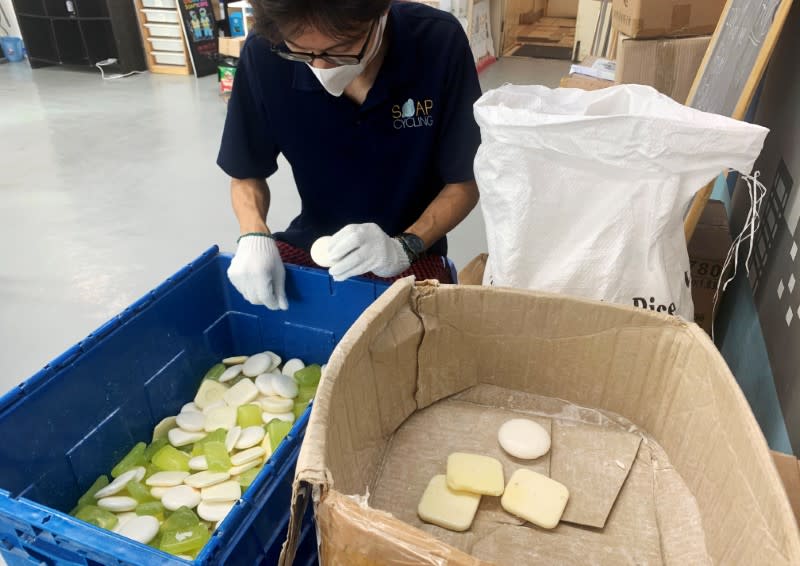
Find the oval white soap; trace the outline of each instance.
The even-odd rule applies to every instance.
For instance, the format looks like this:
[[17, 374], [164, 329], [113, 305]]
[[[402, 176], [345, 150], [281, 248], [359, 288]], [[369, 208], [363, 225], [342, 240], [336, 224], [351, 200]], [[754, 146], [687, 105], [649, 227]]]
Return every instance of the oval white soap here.
[[329, 267], [332, 265], [329, 254], [329, 248], [332, 237], [330, 236], [324, 236], [317, 239], [313, 244], [310, 250], [310, 254], [314, 262], [321, 267]]
[[550, 450], [551, 442], [550, 436], [546, 429], [534, 421], [526, 419], [511, 419], [503, 424], [498, 431], [498, 440], [501, 447], [510, 455], [517, 458], [526, 460], [539, 458]]

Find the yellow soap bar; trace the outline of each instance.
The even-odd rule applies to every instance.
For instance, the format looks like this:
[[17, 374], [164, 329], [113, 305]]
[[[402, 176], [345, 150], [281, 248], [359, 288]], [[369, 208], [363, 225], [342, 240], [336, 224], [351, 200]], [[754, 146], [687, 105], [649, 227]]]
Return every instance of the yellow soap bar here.
[[462, 532], [470, 528], [478, 508], [482, 496], [472, 493], [455, 491], [447, 487], [446, 475], [437, 475], [432, 478], [427, 487], [418, 506], [418, 516], [424, 521], [452, 531]]
[[543, 475], [527, 469], [518, 469], [512, 476], [501, 499], [501, 506], [508, 512], [531, 523], [546, 529], [551, 529], [557, 526], [563, 513], [569, 498], [569, 491], [564, 485]]
[[451, 489], [485, 495], [498, 496], [503, 495], [505, 483], [502, 464], [497, 459], [481, 455], [459, 452], [450, 454], [447, 463], [447, 484]]

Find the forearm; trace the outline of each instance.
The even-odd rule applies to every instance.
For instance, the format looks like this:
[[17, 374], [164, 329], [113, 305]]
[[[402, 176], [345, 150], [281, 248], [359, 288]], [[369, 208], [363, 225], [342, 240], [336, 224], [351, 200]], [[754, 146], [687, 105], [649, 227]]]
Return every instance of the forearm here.
[[266, 224], [266, 219], [270, 203], [270, 191], [265, 179], [239, 179], [231, 178], [231, 194], [232, 206], [240, 226], [240, 233], [261, 232], [271, 233]]
[[422, 239], [425, 244], [426, 249], [443, 237], [465, 219], [478, 202], [479, 198], [478, 188], [474, 181], [446, 185], [426, 209], [417, 221], [405, 231], [416, 235]]

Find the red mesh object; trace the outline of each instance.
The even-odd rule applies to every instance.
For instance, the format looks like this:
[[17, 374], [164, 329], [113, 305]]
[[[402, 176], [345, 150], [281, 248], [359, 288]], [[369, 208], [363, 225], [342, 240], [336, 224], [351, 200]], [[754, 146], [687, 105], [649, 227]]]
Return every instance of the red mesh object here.
[[[445, 258], [439, 255], [426, 255], [418, 260], [407, 270], [396, 276], [388, 278], [379, 277], [371, 273], [363, 274], [366, 278], [390, 282], [413, 274], [418, 280], [435, 279], [444, 284], [452, 283], [451, 274]], [[282, 260], [286, 263], [308, 267], [322, 268], [315, 263], [308, 252], [281, 241], [276, 241]]]

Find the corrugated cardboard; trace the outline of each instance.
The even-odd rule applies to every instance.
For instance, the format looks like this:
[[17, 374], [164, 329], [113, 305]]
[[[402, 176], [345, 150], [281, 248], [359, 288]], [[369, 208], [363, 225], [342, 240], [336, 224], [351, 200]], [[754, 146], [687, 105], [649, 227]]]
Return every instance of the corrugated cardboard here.
[[545, 11], [546, 17], [561, 18], [577, 18], [578, 8], [578, 0], [548, 0]]
[[710, 41], [710, 36], [689, 38], [669, 39], [637, 40], [620, 34], [617, 55], [617, 83], [626, 84], [641, 84], [651, 86], [682, 104], [686, 103], [687, 97]]
[[596, 90], [616, 85], [614, 82], [578, 74], [569, 74], [561, 79], [560, 84], [560, 88], [579, 88], [585, 90]]
[[614, 0], [612, 14], [613, 23], [618, 31], [633, 38], [680, 37], [698, 35], [713, 34], [727, 0]]
[[238, 58], [240, 54], [243, 45], [247, 37], [220, 37], [219, 40], [218, 50], [220, 54]]
[[458, 282], [462, 285], [482, 285], [483, 278], [488, 257], [488, 253], [481, 253], [468, 263], [458, 273]]
[[732, 242], [725, 205], [721, 202], [712, 200], [708, 202], [688, 247], [691, 268], [692, 286], [692, 297], [695, 308], [695, 322], [710, 334], [715, 315], [714, 308], [714, 298], [725, 260]]
[[777, 470], [780, 476], [788, 498], [796, 519], [800, 522], [800, 461], [792, 455], [782, 453], [773, 451], [772, 454]]
[[[302, 520], [304, 502], [313, 497], [321, 543], [322, 560], [325, 565], [397, 564], [433, 565], [524, 564], [760, 564], [779, 565], [800, 564], [800, 536], [765, 441], [738, 386], [707, 335], [696, 325], [641, 309], [523, 291], [477, 287], [419, 285], [406, 278], [394, 284], [354, 324], [331, 356], [316, 397], [297, 467], [289, 539], [280, 563], [290, 564]], [[460, 436], [484, 435], [483, 445], [492, 451], [491, 431], [474, 420], [499, 412], [531, 412], [555, 421], [567, 421], [638, 434], [643, 443], [603, 530], [561, 524], [551, 532], [509, 520], [501, 523], [488, 512], [465, 533], [438, 533], [434, 527], [417, 528], [414, 510], [436, 458], [444, 461], [449, 445], [457, 445]], [[485, 405], [455, 430], [442, 415], [460, 418], [465, 403]], [[434, 420], [415, 435], [412, 424], [438, 413]]]

